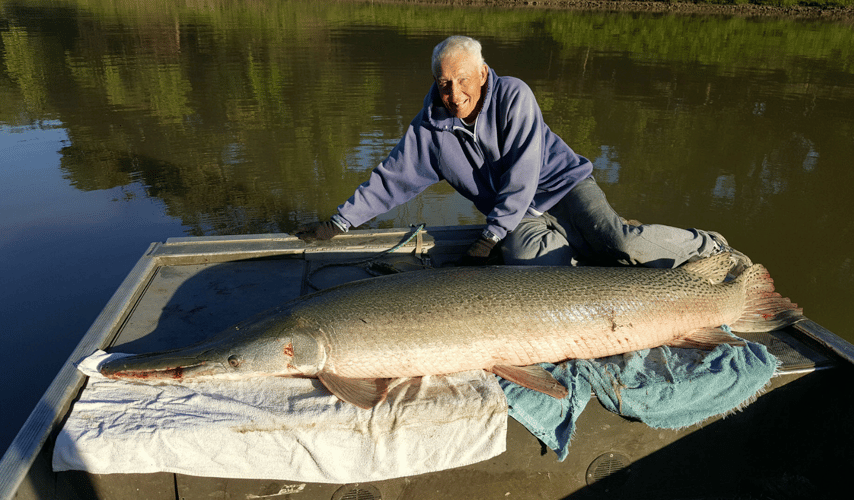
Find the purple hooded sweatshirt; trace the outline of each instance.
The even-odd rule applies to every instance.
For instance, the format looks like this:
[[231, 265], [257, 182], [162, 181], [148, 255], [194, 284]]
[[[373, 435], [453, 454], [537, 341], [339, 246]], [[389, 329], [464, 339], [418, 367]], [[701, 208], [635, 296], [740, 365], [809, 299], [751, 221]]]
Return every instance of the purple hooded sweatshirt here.
[[546, 125], [533, 93], [526, 83], [514, 77], [500, 77], [490, 68], [484, 104], [471, 131], [444, 107], [435, 82], [425, 98], [423, 109], [410, 124], [406, 133], [387, 158], [373, 170], [368, 180], [357, 188], [353, 196], [338, 208], [338, 222], [344, 222], [347, 227], [357, 226], [411, 199], [434, 183], [445, 180], [472, 202], [486, 217], [487, 229], [502, 240], [526, 216], [539, 216], [557, 203], [580, 181], [592, 174], [592, 162], [576, 153]]

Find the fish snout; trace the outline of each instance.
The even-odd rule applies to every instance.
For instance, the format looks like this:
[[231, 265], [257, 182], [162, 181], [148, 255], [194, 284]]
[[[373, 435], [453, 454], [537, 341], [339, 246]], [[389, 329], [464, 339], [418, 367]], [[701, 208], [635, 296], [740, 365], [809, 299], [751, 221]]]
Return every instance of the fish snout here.
[[215, 370], [213, 364], [208, 361], [204, 361], [192, 356], [178, 356], [170, 354], [140, 354], [105, 362], [99, 369], [100, 373], [108, 378], [114, 379], [137, 380], [182, 380], [210, 373]]

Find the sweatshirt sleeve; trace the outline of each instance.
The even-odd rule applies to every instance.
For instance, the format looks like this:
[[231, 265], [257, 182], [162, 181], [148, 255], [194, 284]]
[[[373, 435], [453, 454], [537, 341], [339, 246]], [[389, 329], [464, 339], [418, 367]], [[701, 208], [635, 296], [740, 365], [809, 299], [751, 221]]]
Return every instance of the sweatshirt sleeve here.
[[423, 110], [412, 122], [404, 135], [386, 159], [373, 170], [368, 180], [359, 186], [353, 195], [344, 203], [338, 207], [338, 215], [351, 227], [358, 226], [410, 200], [431, 185], [440, 181], [441, 177], [434, 165], [437, 160], [435, 149], [432, 145], [432, 132], [422, 125]]
[[518, 86], [511, 92], [504, 96], [501, 108], [504, 116], [498, 115], [498, 125], [504, 129], [497, 132], [504, 137], [501, 149], [500, 176], [495, 206], [487, 216], [487, 228], [501, 239], [517, 227], [531, 205], [539, 183], [540, 173], [543, 161], [544, 125], [542, 114], [531, 89], [525, 84], [518, 80]]

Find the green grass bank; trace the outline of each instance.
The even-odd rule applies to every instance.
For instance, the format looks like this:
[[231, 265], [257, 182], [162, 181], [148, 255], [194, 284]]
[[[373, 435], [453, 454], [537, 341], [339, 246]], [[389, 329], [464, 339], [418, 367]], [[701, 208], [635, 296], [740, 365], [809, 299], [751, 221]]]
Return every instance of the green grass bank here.
[[[369, 0], [373, 3], [386, 3], [456, 7], [490, 7], [507, 8], [624, 11], [694, 14], [783, 17], [814, 18], [854, 21], [854, 0]], [[366, 0], [351, 0], [361, 2]]]

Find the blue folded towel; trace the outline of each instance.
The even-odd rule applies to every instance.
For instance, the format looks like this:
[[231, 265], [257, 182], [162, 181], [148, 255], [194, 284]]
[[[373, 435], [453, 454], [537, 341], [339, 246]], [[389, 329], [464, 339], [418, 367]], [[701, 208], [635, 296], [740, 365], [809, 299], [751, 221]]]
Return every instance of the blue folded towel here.
[[747, 342], [745, 346], [720, 345], [711, 351], [661, 347], [590, 360], [580, 359], [566, 361], [558, 365], [548, 364], [542, 365], [569, 389], [569, 395], [561, 400], [524, 388], [503, 379], [498, 379], [508, 399], [509, 415], [527, 427], [533, 434], [556, 452], [561, 462], [566, 458], [575, 423], [593, 392], [605, 408], [617, 414], [639, 420], [653, 427], [676, 429], [696, 424], [710, 417], [726, 413], [749, 403], [764, 387], [776, 371], [778, 363], [762, 344]]

